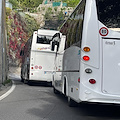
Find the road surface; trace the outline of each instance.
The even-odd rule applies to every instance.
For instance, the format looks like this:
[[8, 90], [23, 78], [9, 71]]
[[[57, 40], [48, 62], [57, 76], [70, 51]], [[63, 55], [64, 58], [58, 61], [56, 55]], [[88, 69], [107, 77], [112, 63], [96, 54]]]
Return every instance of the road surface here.
[[69, 107], [67, 103], [67, 98], [60, 94], [61, 95], [55, 95], [53, 92], [53, 91], [52, 87], [45, 86], [44, 84], [32, 84], [31, 86], [26, 84], [23, 84], [20, 79], [20, 77], [16, 75], [17, 76], [12, 76], [13, 81], [14, 81], [16, 86], [13, 92], [8, 96], [2, 100], [0, 102], [0, 120], [120, 120], [120, 106], [108, 105], [88, 104], [81, 104], [77, 106], [79, 107]]

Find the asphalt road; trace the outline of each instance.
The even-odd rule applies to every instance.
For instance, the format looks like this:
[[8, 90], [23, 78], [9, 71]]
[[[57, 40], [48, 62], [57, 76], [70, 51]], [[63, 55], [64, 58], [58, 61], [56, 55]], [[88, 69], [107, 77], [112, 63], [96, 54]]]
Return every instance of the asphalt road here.
[[67, 98], [60, 94], [61, 95], [55, 95], [52, 88], [41, 84], [37, 85], [38, 84], [33, 84], [30, 86], [26, 84], [23, 84], [20, 80], [20, 78], [15, 76], [13, 79], [16, 85], [16, 87], [12, 93], [8, 96], [2, 100], [0, 102], [0, 120], [120, 120], [120, 106], [108, 105], [88, 104], [81, 104], [77, 106], [79, 107], [69, 107], [67, 103]]

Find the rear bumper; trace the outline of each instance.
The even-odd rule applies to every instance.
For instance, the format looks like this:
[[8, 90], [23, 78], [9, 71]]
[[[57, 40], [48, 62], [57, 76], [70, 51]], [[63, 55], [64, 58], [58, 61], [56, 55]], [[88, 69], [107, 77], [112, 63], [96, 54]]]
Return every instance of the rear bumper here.
[[42, 81], [51, 82], [52, 80], [52, 74], [45, 74], [42, 72], [31, 72], [29, 78], [29, 80], [34, 81]]
[[120, 95], [113, 95], [107, 94], [93, 90], [89, 88], [88, 87], [83, 85], [82, 83], [80, 86], [80, 91], [79, 98], [82, 103], [82, 101], [85, 102], [94, 102], [103, 103], [107, 103], [120, 104]]
[[52, 80], [48, 79], [38, 79], [32, 78], [27, 81], [35, 81], [48, 82], [52, 82]]

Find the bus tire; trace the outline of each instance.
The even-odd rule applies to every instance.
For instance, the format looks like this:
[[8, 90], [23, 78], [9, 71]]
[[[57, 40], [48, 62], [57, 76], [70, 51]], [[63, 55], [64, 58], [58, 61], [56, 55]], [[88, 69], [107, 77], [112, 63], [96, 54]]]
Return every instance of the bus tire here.
[[77, 103], [68, 96], [68, 106], [71, 107], [76, 107], [77, 105]]
[[64, 94], [66, 97], [66, 78], [64, 81]]
[[25, 79], [23, 81], [24, 84], [27, 84], [28, 83], [28, 79], [27, 81], [28, 78], [27, 77], [28, 75], [26, 71], [25, 73]]
[[24, 84], [28, 84], [28, 80], [24, 79], [23, 82]]
[[53, 91], [55, 94], [59, 94], [60, 92], [59, 91], [54, 88], [56, 87], [53, 87]]
[[24, 80], [22, 76], [21, 77], [21, 82], [24, 82]]

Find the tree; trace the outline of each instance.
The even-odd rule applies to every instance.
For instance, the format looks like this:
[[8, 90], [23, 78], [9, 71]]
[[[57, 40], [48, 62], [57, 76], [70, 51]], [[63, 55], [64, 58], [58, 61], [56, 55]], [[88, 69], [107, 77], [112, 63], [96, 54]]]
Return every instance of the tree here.
[[73, 7], [74, 7], [81, 1], [79, 0], [69, 0], [68, 2], [68, 6]]
[[58, 12], [57, 16], [58, 20], [64, 20], [64, 15], [62, 11], [61, 11], [59, 12]]
[[9, 0], [9, 2], [13, 4], [13, 8], [25, 8], [23, 7], [34, 8], [39, 6], [39, 4], [40, 4], [44, 1], [42, 0]]
[[18, 8], [18, 4], [19, 5], [17, 0], [9, 0], [10, 4], [11, 2], [13, 6], [13, 10], [14, 9]]

